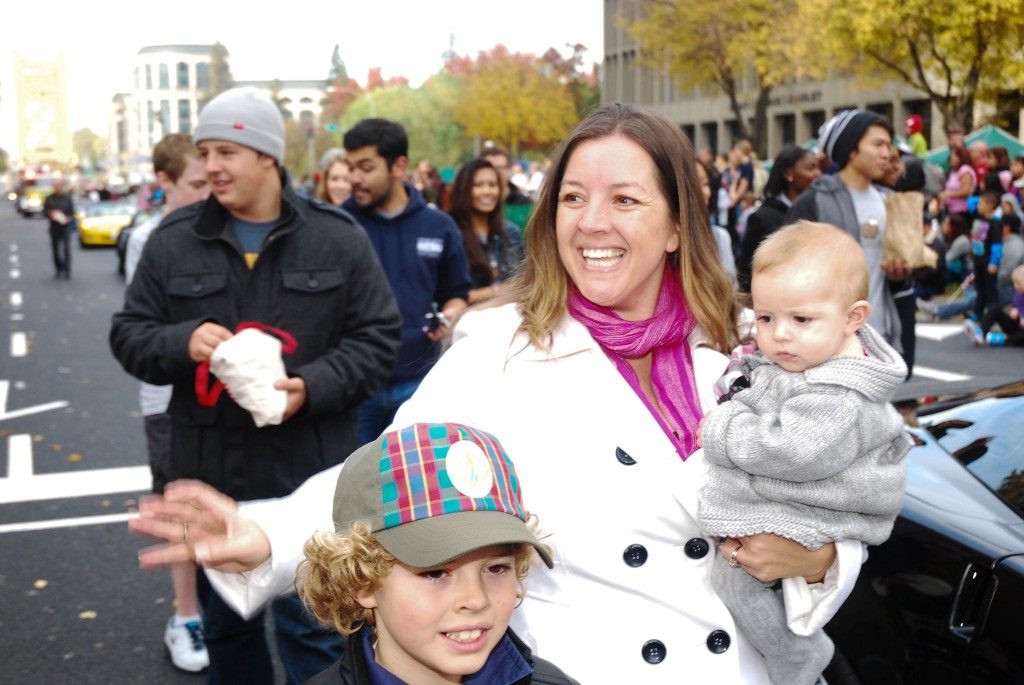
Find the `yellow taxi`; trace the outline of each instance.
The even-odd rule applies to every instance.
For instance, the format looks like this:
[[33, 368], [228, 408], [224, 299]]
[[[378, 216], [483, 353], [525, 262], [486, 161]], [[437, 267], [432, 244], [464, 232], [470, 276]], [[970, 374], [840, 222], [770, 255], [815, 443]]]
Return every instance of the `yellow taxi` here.
[[53, 187], [52, 182], [46, 181], [41, 181], [25, 185], [19, 190], [17, 201], [17, 209], [22, 216], [28, 218], [42, 215], [43, 207], [46, 197], [53, 192]]
[[79, 240], [82, 246], [113, 246], [117, 244], [118, 238], [123, 228], [131, 223], [133, 217], [137, 210], [134, 203], [119, 201], [105, 201], [85, 205], [78, 215]]

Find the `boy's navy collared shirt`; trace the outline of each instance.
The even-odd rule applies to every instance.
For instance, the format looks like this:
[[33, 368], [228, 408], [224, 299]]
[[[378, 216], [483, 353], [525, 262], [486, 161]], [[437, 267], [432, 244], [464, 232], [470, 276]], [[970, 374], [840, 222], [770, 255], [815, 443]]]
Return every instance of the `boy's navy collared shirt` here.
[[[493, 649], [481, 670], [462, 679], [464, 684], [492, 685], [510, 685], [530, 675], [533, 669], [516, 648], [506, 633]], [[358, 635], [373, 685], [410, 685], [376, 663], [374, 650], [371, 645], [373, 629], [365, 625]]]

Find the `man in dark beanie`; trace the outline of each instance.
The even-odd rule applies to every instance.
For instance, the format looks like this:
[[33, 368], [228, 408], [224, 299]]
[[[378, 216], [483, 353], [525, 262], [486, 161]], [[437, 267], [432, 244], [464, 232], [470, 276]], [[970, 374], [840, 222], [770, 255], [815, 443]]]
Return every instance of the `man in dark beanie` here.
[[[401, 318], [385, 274], [366, 234], [345, 211], [321, 202], [296, 196], [284, 167], [285, 139], [282, 115], [269, 97], [253, 88], [237, 88], [218, 95], [201, 112], [193, 134], [212, 192], [207, 200], [170, 212], [150, 236], [127, 290], [124, 308], [113, 316], [110, 343], [114, 354], [127, 371], [144, 382], [174, 386], [168, 411], [172, 419], [169, 479], [199, 479], [239, 501], [285, 496], [314, 474], [342, 461], [357, 448], [358, 405], [381, 389], [395, 362], [401, 337]], [[287, 377], [272, 382], [283, 409], [274, 419], [257, 424], [251, 413], [207, 381], [207, 363], [220, 344], [232, 339], [243, 326], [270, 329], [289, 343], [281, 359]], [[207, 683], [274, 684], [274, 673], [262, 613], [248, 619], [233, 612], [200, 571], [197, 581], [209, 660]], [[320, 629], [294, 593], [272, 603], [278, 650], [289, 682], [303, 683], [338, 659], [344, 647], [339, 635]], [[181, 539], [190, 542], [187, 525]]]
[[883, 258], [883, 241], [886, 228], [885, 194], [889, 191], [875, 183], [884, 177], [888, 168], [892, 145], [893, 127], [887, 119], [873, 112], [854, 109], [841, 112], [825, 123], [819, 130], [818, 148], [840, 169], [837, 173], [820, 177], [798, 197], [786, 215], [786, 224], [803, 219], [832, 224], [846, 231], [859, 242], [867, 259], [869, 271], [869, 301], [871, 305], [870, 324], [896, 349], [902, 351], [900, 343], [901, 324], [889, 281], [905, 281], [912, 272], [903, 261]]

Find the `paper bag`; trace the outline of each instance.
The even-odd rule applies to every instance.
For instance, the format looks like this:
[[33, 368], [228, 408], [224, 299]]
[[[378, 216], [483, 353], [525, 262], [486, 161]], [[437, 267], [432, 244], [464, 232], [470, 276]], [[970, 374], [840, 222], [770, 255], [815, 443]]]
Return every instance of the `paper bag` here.
[[282, 356], [282, 342], [277, 338], [254, 328], [247, 328], [218, 345], [210, 359], [210, 370], [224, 385], [235, 402], [251, 413], [257, 427], [268, 425], [278, 425], [282, 422], [287, 398], [286, 391], [273, 389], [275, 381], [287, 378]]
[[936, 268], [937, 256], [935, 252], [927, 248], [924, 242], [923, 221], [924, 195], [917, 191], [888, 193], [885, 198], [886, 210], [886, 225], [883, 243], [884, 258], [896, 258], [902, 260], [911, 268], [927, 267]]

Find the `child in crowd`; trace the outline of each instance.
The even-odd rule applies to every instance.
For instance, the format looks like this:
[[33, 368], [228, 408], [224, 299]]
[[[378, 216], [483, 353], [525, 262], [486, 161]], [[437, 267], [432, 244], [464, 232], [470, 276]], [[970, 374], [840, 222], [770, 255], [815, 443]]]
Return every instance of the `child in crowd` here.
[[311, 680], [312, 684], [476, 683], [481, 684], [576, 683], [551, 664], [535, 657], [507, 626], [521, 596], [523, 579], [537, 555], [550, 568], [554, 566], [548, 549], [534, 535], [535, 520], [523, 510], [519, 481], [511, 461], [495, 437], [471, 427], [453, 424], [417, 424], [385, 434], [352, 454], [339, 474], [334, 500], [335, 533], [318, 533], [305, 545], [305, 560], [299, 568], [297, 586], [305, 605], [321, 623], [351, 637], [341, 660]]
[[703, 419], [700, 436], [710, 475], [700, 494], [700, 524], [705, 534], [725, 539], [722, 544], [737, 544], [729, 559], [717, 554], [711, 580], [716, 591], [730, 609], [741, 631], [764, 656], [770, 678], [778, 685], [813, 684], [832, 658], [833, 645], [820, 627], [788, 619], [782, 594], [775, 584], [764, 584], [745, 572], [742, 545], [735, 539], [762, 533], [781, 535], [814, 550], [830, 540], [853, 539], [876, 545], [887, 539], [902, 504], [905, 475], [904, 457], [912, 444], [900, 416], [888, 401], [907, 373], [903, 360], [868, 323], [868, 271], [863, 251], [849, 235], [831, 225], [801, 221], [769, 236], [754, 253], [751, 288], [758, 352], [741, 356], [737, 363], [742, 375], [728, 374], [720, 380], [733, 390], [731, 397]]
[[988, 306], [998, 306], [997, 283], [997, 275], [1003, 248], [1003, 231], [1000, 221], [994, 216], [1000, 204], [1001, 192], [994, 190], [986, 190], [978, 200], [978, 216], [973, 220], [971, 228], [971, 239], [974, 268], [976, 296], [975, 312], [978, 320], [982, 319]]
[[[996, 306], [989, 307], [979, 324], [969, 320], [965, 322], [965, 332], [976, 346], [1002, 346], [1006, 345], [1019, 346], [1024, 345], [1024, 265], [1019, 265], [1012, 273], [1014, 292], [1013, 300], [1008, 312]], [[991, 330], [996, 323], [1000, 326], [1001, 332]]]

